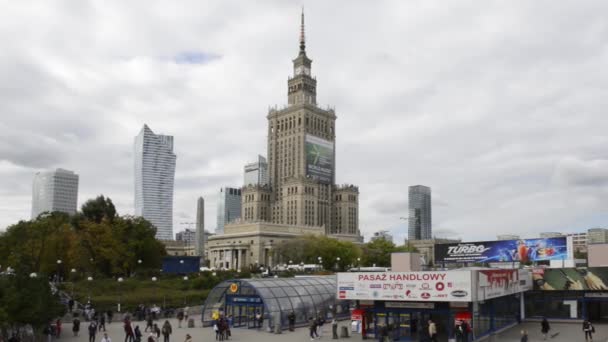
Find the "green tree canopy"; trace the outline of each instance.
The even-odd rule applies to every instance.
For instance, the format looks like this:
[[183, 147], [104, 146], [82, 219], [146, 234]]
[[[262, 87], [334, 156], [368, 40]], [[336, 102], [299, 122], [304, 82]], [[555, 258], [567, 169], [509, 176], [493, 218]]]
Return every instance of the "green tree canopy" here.
[[363, 251], [362, 266], [371, 266], [375, 265], [378, 267], [391, 267], [391, 254], [397, 252], [416, 252], [415, 248], [406, 245], [402, 246], [397, 246], [391, 241], [381, 238], [366, 243], [363, 247]]
[[360, 248], [352, 242], [341, 241], [325, 236], [314, 236], [310, 235], [283, 242], [277, 246], [276, 251], [283, 262], [293, 261], [293, 263], [297, 264], [302, 262], [306, 264], [318, 264], [318, 257], [322, 257], [322, 264], [325, 269], [331, 270], [337, 267], [341, 270], [345, 270], [348, 266], [356, 264], [356, 260], [361, 254]]
[[82, 216], [90, 221], [98, 223], [105, 219], [111, 222], [116, 218], [117, 214], [115, 207], [111, 199], [109, 198], [105, 198], [102, 194], [96, 198], [88, 200], [82, 205], [81, 210]]

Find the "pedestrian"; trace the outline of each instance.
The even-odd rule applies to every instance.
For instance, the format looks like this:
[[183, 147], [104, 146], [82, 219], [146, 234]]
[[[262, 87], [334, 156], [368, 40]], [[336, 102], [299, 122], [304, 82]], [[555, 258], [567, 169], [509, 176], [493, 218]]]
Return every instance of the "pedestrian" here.
[[259, 331], [262, 327], [263, 323], [263, 317], [261, 313], [259, 311], [256, 315], [256, 320], [258, 325], [258, 329]]
[[112, 342], [110, 338], [108, 336], [106, 332], [104, 332], [103, 337], [101, 340], [101, 342]]
[[186, 334], [185, 341], [183, 342], [192, 342], [192, 337], [188, 334]]
[[97, 328], [95, 321], [91, 321], [88, 327], [89, 337], [89, 342], [95, 342], [96, 338]]
[[226, 339], [228, 340], [231, 336], [231, 327], [233, 323], [233, 319], [232, 315], [230, 315], [227, 317], [226, 324]]
[[71, 313], [72, 313], [73, 308], [74, 304], [74, 301], [71, 297], [68, 302], [68, 312]]
[[150, 314], [148, 314], [147, 319], [147, 324], [145, 329], [144, 332], [148, 332], [148, 329], [150, 329], [150, 331], [154, 332], [153, 327], [153, 322], [152, 315]]
[[166, 320], [163, 325], [162, 329], [162, 333], [164, 338], [163, 342], [170, 342], [169, 338], [172, 333], [172, 327], [168, 320]]
[[461, 320], [456, 320], [455, 323], [455, 327], [454, 331], [455, 341], [458, 342], [467, 342], [465, 339], [465, 331], [464, 322]]
[[521, 337], [520, 342], [528, 342], [528, 336], [527, 331], [523, 330], [521, 330]]
[[105, 326], [106, 322], [105, 313], [101, 312], [99, 316], [99, 324], [98, 328], [100, 332], [103, 327], [103, 331], [106, 332], [106, 328]]
[[112, 310], [108, 310], [106, 314], [107, 314], [108, 320], [108, 324], [111, 324], [113, 316], [113, 312]]
[[541, 331], [544, 340], [547, 340], [547, 336], [549, 331], [550, 331], [550, 326], [545, 316], [543, 319], [541, 322]]
[[321, 313], [318, 318], [317, 321], [317, 334], [319, 338], [321, 338], [323, 334], [323, 326], [325, 322], [325, 320]]
[[293, 311], [291, 311], [287, 316], [289, 324], [289, 331], [294, 331], [295, 325], [295, 315]]
[[213, 326], [214, 331], [216, 336], [215, 335], [215, 340], [218, 341], [220, 337], [220, 332], [219, 327], [218, 325], [219, 321], [216, 321]]
[[595, 333], [595, 329], [593, 325], [587, 320], [584, 320], [583, 325], [583, 329], [585, 336], [585, 341], [589, 341], [587, 340], [593, 341], [593, 335], [591, 334]]
[[338, 322], [335, 316], [334, 316], [331, 323], [332, 329], [332, 339], [338, 339]]
[[[51, 324], [52, 323], [50, 323], [46, 325], [43, 331], [43, 334], [47, 336], [47, 342], [51, 342], [52, 340], [52, 334], [53, 330]], [[92, 342], [94, 342], [93, 340]]]
[[182, 322], [184, 318], [184, 312], [181, 310], [180, 310], [177, 315], [178, 323], [178, 328], [182, 328]]
[[313, 341], [314, 339], [319, 337], [317, 333], [317, 320], [313, 319], [314, 318], [310, 317], [309, 322], [309, 326], [310, 340]]
[[78, 336], [80, 328], [80, 320], [79, 320], [77, 315], [75, 315], [73, 320], [72, 325], [73, 336], [76, 337]]
[[428, 331], [430, 339], [430, 341], [435, 342], [437, 342], [437, 331], [436, 324], [431, 320], [428, 321], [429, 326], [428, 327]]
[[157, 340], [153, 332], [150, 332], [149, 336], [148, 337], [147, 342], [157, 342]]
[[184, 320], [186, 321], [186, 325], [189, 317], [189, 308], [187, 305], [184, 309]]
[[124, 322], [125, 342], [134, 342], [134, 332], [130, 321], [129, 318], [125, 318]]
[[156, 334], [156, 338], [159, 339], [161, 334], [161, 330], [155, 322], [153, 326], [154, 332]]
[[137, 325], [134, 330], [135, 342], [141, 342], [142, 334], [140, 329], [138, 325]]
[[61, 334], [62, 324], [61, 319], [57, 319], [56, 322], [56, 337], [59, 338], [60, 338]]

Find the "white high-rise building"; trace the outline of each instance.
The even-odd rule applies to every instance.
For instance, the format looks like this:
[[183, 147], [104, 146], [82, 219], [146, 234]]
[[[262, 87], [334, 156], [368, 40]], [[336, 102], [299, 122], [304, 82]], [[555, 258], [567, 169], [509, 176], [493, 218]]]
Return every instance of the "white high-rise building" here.
[[34, 219], [41, 213], [46, 212], [63, 212], [71, 215], [75, 214], [77, 210], [78, 188], [79, 176], [72, 171], [61, 169], [60, 168], [53, 171], [41, 172], [36, 173], [33, 181], [32, 204], [31, 218]]
[[135, 215], [143, 217], [152, 223], [157, 229], [156, 238], [162, 240], [173, 240], [173, 202], [174, 180], [176, 161], [176, 156], [173, 151], [173, 136], [156, 134], [145, 124], [139, 134], [135, 137], [134, 150], [135, 188]]
[[255, 162], [249, 163], [244, 166], [244, 186], [251, 185], [268, 185], [268, 164], [266, 158], [258, 154], [258, 160]]
[[241, 189], [228, 187], [220, 188], [217, 211], [217, 221], [216, 234], [223, 234], [225, 224], [237, 219], [241, 218]]
[[197, 199], [196, 225], [195, 244], [195, 254], [204, 258], [204, 246], [206, 239], [204, 227], [204, 200], [202, 196]]

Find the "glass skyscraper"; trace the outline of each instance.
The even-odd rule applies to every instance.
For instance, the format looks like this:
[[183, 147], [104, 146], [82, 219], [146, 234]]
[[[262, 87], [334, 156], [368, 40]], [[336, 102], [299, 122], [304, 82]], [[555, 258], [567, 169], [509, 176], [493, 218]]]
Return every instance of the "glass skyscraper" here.
[[431, 188], [423, 185], [409, 186], [409, 207], [408, 230], [408, 240], [423, 240], [432, 239], [432, 228], [431, 193]]
[[77, 209], [78, 188], [79, 176], [72, 171], [61, 169], [57, 169], [53, 171], [36, 173], [33, 181], [31, 218], [34, 219], [40, 214], [44, 212], [63, 212], [72, 215], [76, 213]]
[[145, 124], [135, 139], [134, 148], [135, 190], [135, 215], [143, 217], [152, 223], [157, 229], [156, 238], [163, 240], [173, 240], [173, 202], [174, 180], [176, 161], [176, 156], [173, 152], [173, 136], [156, 134]]
[[226, 187], [220, 189], [217, 210], [217, 221], [216, 234], [224, 234], [224, 225], [232, 221], [241, 217], [241, 189], [235, 188]]
[[260, 186], [268, 185], [268, 164], [266, 158], [258, 154], [258, 160], [255, 162], [246, 164], [244, 168], [244, 186], [251, 185], [262, 185]]

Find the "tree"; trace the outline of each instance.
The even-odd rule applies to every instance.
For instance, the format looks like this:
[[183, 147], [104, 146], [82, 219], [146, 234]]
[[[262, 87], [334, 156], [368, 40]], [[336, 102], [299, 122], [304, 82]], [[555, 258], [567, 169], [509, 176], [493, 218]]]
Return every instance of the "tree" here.
[[390, 240], [379, 238], [366, 243], [363, 247], [363, 253], [362, 264], [368, 266], [376, 265], [378, 267], [391, 267], [391, 254], [398, 252], [414, 252], [418, 251], [414, 247], [407, 245], [401, 246], [397, 246]]
[[361, 252], [359, 247], [350, 242], [337, 240], [326, 236], [314, 236], [310, 235], [282, 242], [277, 246], [276, 251], [277, 255], [283, 264], [290, 260], [296, 263], [317, 264], [320, 256], [325, 270], [332, 270], [336, 268], [343, 270], [349, 266], [354, 264], [355, 260], [359, 257]]
[[96, 198], [89, 200], [82, 205], [81, 210], [82, 216], [87, 219], [96, 223], [101, 223], [102, 220], [105, 219], [111, 222], [116, 218], [117, 214], [115, 207], [112, 202], [110, 198], [105, 198], [102, 194]]

